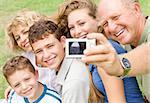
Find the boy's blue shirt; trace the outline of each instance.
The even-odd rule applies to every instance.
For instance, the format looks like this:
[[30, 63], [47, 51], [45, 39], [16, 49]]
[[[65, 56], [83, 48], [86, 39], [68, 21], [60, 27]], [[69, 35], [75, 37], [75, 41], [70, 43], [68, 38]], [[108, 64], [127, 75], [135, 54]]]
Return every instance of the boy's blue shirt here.
[[[124, 88], [126, 100], [127, 103], [144, 103], [144, 100], [142, 94], [140, 90], [137, 82], [136, 77], [128, 77], [123, 79], [124, 84]], [[89, 68], [92, 75], [93, 82], [96, 88], [101, 92], [104, 97], [104, 103], [108, 103], [108, 100], [104, 86], [102, 81], [100, 75], [99, 75], [95, 65], [91, 65], [90, 63]], [[112, 40], [109, 40], [112, 45], [115, 49], [118, 54], [126, 53], [128, 52], [124, 49], [122, 47], [119, 43]]]

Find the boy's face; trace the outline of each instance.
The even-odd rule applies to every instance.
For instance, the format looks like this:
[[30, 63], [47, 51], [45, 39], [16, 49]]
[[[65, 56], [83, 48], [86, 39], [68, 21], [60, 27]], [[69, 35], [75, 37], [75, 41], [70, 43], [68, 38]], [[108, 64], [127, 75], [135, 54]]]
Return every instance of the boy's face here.
[[18, 95], [28, 98], [34, 98], [34, 96], [35, 96], [38, 89], [38, 84], [37, 80], [38, 76], [37, 75], [39, 74], [36, 74], [36, 75], [31, 72], [27, 69], [23, 69], [25, 70], [21, 70], [17, 71], [8, 77], [8, 80], [11, 86], [15, 91]]
[[64, 49], [65, 41], [65, 40], [62, 36], [60, 42], [58, 39], [57, 40], [53, 34], [50, 34], [50, 35], [41, 40], [39, 40], [36, 42], [32, 44], [33, 49], [36, 55], [36, 58], [37, 64], [41, 64], [42, 66], [47, 67], [51, 69], [55, 69], [59, 70], [61, 64], [65, 55]]

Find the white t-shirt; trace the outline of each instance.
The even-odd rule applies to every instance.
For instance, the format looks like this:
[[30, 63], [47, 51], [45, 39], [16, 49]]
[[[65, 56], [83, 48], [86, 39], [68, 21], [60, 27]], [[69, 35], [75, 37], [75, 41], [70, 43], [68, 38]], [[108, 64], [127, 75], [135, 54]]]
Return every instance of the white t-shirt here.
[[[41, 95], [36, 101], [33, 102], [36, 103], [63, 103], [61, 101], [61, 97], [60, 96], [56, 91], [49, 89], [48, 89], [46, 85], [43, 85], [44, 87], [43, 93]], [[30, 103], [28, 99], [17, 95], [15, 91], [13, 90], [12, 90], [9, 95], [8, 102], [9, 103]]]

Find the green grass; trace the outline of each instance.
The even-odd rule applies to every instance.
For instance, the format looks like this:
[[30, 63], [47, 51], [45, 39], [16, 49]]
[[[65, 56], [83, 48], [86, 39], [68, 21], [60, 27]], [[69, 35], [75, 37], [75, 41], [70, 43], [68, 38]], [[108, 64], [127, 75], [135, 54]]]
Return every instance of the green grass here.
[[5, 62], [10, 56], [11, 58], [13, 54], [11, 52], [7, 47], [5, 42], [6, 40], [5, 41], [4, 29], [6, 25], [15, 14], [19, 11], [23, 9], [27, 9], [32, 10], [39, 12], [43, 14], [50, 15], [56, 10], [57, 10], [58, 5], [64, 1], [62, 0], [0, 0], [0, 99], [3, 98], [4, 98], [4, 91], [7, 85], [7, 84], [2, 74], [2, 70], [1, 69]]
[[[34, 10], [39, 12], [43, 14], [50, 15], [56, 10], [57, 10], [58, 5], [64, 1], [62, 0], [0, 0], [0, 98], [4, 98], [3, 93], [4, 95], [4, 91], [7, 85], [6, 81], [5, 80], [2, 75], [1, 68], [4, 63], [7, 59], [13, 55], [9, 49], [7, 47], [5, 43], [6, 39], [5, 41], [4, 30], [5, 26], [10, 19], [16, 14], [16, 12], [21, 10], [24, 9]], [[140, 0], [142, 5], [142, 9], [143, 9], [145, 15], [150, 15], [150, 9], [149, 11], [150, 5], [150, 0]], [[99, 0], [95, 0], [97, 1]]]

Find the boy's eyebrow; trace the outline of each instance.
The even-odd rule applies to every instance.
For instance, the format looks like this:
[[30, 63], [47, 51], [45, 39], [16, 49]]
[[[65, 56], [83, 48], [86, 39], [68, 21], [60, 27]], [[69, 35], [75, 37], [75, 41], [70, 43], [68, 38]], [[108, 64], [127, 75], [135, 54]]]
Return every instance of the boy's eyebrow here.
[[14, 86], [18, 84], [19, 83], [14, 81], [14, 82], [10, 84], [13, 86]]
[[[53, 43], [49, 43], [47, 44], [43, 47], [48, 47], [49, 45], [53, 45]], [[35, 51], [36, 52], [43, 49], [39, 48], [33, 51]]]
[[47, 43], [49, 44], [45, 45], [46, 47], [53, 44], [54, 43]]
[[49, 44], [45, 45], [45, 47], [48, 47], [54, 44], [52, 43], [47, 43]]
[[35, 50], [34, 49], [34, 53], [35, 53], [41, 50], [40, 48]]

